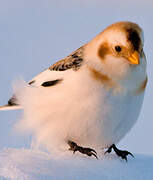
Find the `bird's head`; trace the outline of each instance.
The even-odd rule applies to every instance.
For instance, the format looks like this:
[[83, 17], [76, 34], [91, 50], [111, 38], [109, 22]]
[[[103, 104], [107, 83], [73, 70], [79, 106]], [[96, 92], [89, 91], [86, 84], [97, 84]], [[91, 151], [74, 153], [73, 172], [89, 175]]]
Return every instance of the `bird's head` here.
[[[145, 71], [146, 69], [146, 63], [145, 56], [143, 50], [143, 42], [144, 44], [143, 36], [143, 32], [141, 28], [136, 24], [131, 22], [119, 22], [114, 24], [113, 24], [108, 27], [91, 41], [87, 44], [87, 48], [86, 55], [88, 56], [87, 59], [89, 59], [90, 63], [98, 70], [98, 69], [111, 78], [115, 79], [120, 80], [127, 78], [131, 78], [131, 76], [136, 76], [132, 78], [134, 79], [141, 78], [137, 72], [138, 72], [139, 70], [141, 75], [141, 71]], [[138, 76], [140, 77], [135, 77]]]

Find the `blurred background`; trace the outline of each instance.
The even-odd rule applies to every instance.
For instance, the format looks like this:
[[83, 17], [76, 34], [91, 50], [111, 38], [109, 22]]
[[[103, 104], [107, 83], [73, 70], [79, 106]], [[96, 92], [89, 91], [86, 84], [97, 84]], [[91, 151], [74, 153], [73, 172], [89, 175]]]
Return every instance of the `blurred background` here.
[[[12, 84], [13, 80], [19, 77], [23, 77], [27, 81], [56, 61], [66, 56], [70, 53], [90, 40], [99, 33], [107, 26], [118, 21], [132, 21], [138, 23], [143, 28], [145, 37], [145, 45], [144, 49], [148, 60], [148, 72], [149, 80], [142, 110], [139, 119], [134, 127], [124, 139], [117, 145], [122, 149], [126, 149], [134, 153], [153, 154], [153, 81], [153, 4], [153, 0], [128, 0], [126, 1], [120, 0], [49, 0], [0, 0], [0, 83], [0, 103], [1, 105], [5, 104], [12, 93]], [[14, 131], [13, 127], [15, 123], [20, 117], [20, 111], [0, 112], [0, 150], [6, 147], [23, 148], [30, 147], [31, 136], [22, 136]]]

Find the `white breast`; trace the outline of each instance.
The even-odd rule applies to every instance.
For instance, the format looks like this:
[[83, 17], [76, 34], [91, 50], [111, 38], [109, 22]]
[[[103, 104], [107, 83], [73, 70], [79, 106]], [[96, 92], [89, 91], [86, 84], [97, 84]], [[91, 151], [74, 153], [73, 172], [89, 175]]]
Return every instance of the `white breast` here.
[[84, 85], [80, 86], [80, 90], [78, 94], [74, 98], [73, 100], [78, 102], [76, 106], [75, 101], [73, 107], [75, 110], [75, 118], [71, 119], [70, 126], [68, 133], [68, 138], [73, 140], [78, 143], [91, 147], [95, 147], [104, 148], [108, 147], [122, 139], [126, 134], [132, 127], [138, 118], [141, 108], [143, 100], [144, 93], [138, 94], [140, 95], [135, 95], [125, 94], [121, 92], [115, 92], [115, 93], [111, 90], [107, 89], [98, 83], [88, 79]]
[[126, 94], [118, 93], [114, 94], [106, 89], [100, 84], [94, 81], [84, 69], [79, 72], [72, 71], [65, 76], [63, 82], [55, 86], [47, 88], [41, 87], [24, 87], [21, 91], [18, 98], [24, 109], [23, 119], [21, 120], [19, 125], [22, 130], [28, 129], [36, 136], [37, 143], [42, 145], [49, 150], [67, 145], [67, 141], [70, 140], [74, 141], [78, 144], [84, 146], [104, 148], [118, 142], [131, 128], [137, 119], [140, 111], [143, 99], [143, 94], [134, 97]]

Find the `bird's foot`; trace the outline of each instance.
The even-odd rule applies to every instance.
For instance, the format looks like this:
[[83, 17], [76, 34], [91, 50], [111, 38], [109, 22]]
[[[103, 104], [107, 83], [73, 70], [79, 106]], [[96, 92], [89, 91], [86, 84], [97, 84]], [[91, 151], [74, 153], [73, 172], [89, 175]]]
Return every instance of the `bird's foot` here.
[[93, 156], [92, 155], [96, 157], [98, 160], [97, 153], [94, 149], [82, 147], [77, 145], [76, 143], [72, 141], [68, 141], [68, 145], [70, 146], [69, 150], [73, 151], [74, 154], [77, 150], [78, 151], [83, 154], [85, 154], [89, 156]]
[[110, 153], [112, 150], [113, 149], [117, 155], [123, 159], [125, 159], [127, 163], [127, 157], [129, 155], [130, 155], [134, 158], [133, 154], [129, 152], [124, 150], [123, 152], [123, 150], [119, 150], [115, 145], [114, 143], [109, 149], [108, 147], [108, 150], [104, 153], [107, 154], [105, 153]]

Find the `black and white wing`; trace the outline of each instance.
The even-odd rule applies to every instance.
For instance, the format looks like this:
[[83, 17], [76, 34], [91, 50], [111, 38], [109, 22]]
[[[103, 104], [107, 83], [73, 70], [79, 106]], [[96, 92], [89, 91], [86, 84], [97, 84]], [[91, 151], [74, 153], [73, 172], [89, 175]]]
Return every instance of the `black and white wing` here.
[[69, 70], [75, 71], [79, 70], [79, 69], [83, 63], [83, 47], [80, 48], [65, 58], [57, 62], [44, 71], [39, 74], [30, 81], [29, 84], [35, 86], [42, 86], [46, 87], [55, 85], [60, 82], [61, 82], [64, 75]]
[[[30, 86], [39, 87], [41, 87], [40, 86], [45, 88], [57, 85], [63, 81], [65, 73], [67, 73], [68, 70], [74, 71], [78, 71], [82, 65], [83, 63], [83, 47], [81, 47], [71, 54], [64, 59], [61, 60], [57, 62], [36, 76], [28, 83]], [[0, 110], [9, 110], [18, 109], [22, 108], [17, 102], [15, 95], [13, 95], [12, 98], [9, 99], [8, 104], [4, 106], [0, 106]]]

